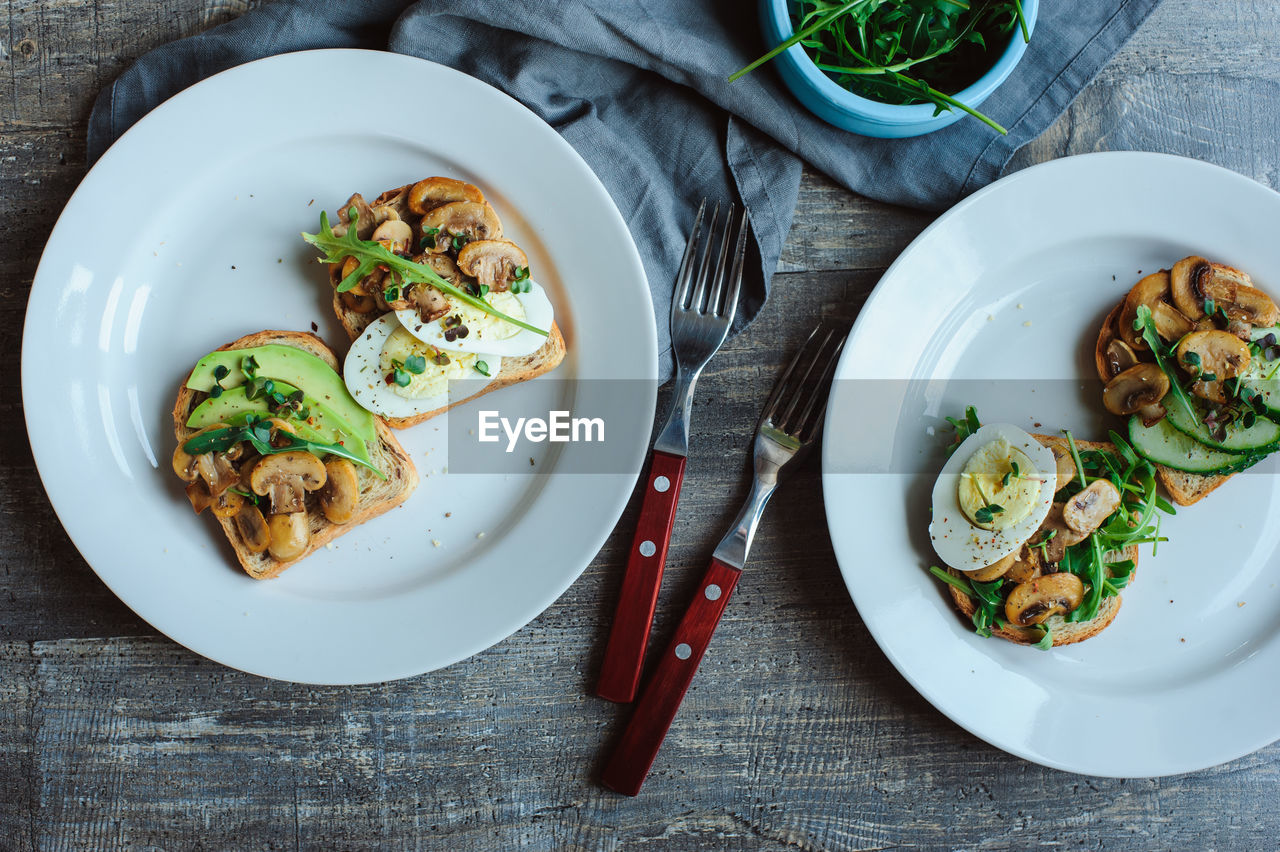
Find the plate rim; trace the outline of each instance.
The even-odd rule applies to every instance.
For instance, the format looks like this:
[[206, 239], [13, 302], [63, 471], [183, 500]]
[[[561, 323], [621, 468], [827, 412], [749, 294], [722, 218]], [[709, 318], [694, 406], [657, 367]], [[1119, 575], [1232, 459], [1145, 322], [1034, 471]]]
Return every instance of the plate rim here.
[[[600, 201], [597, 212], [603, 214], [624, 246], [625, 257], [614, 258], [624, 277], [633, 280], [636, 295], [649, 307], [636, 322], [643, 325], [637, 337], [646, 347], [635, 356], [651, 389], [640, 402], [651, 422], [656, 408], [658, 370], [657, 327], [650, 288], [635, 241], [612, 197], [590, 166], [558, 132], [525, 106], [498, 88], [440, 63], [405, 54], [357, 48], [324, 48], [277, 54], [237, 65], [208, 77], [172, 95], [137, 121], [89, 168], [67, 200], [48, 236], [33, 278], [23, 321], [20, 366], [24, 422], [36, 470], [56, 516], [79, 554], [99, 578], [127, 607], [161, 634], [200, 655], [234, 669], [282, 681], [323, 685], [349, 685], [381, 683], [436, 671], [465, 660], [509, 638], [547, 610], [581, 576], [604, 545], [629, 501], [647, 453], [647, 436], [628, 449], [620, 473], [609, 474], [618, 484], [604, 513], [612, 520], [586, 535], [575, 551], [585, 554], [557, 583], [548, 584], [544, 594], [523, 608], [519, 623], [504, 624], [497, 634], [461, 647], [446, 660], [422, 665], [381, 666], [367, 675], [331, 678], [293, 677], [282, 671], [289, 663], [262, 665], [202, 649], [199, 642], [160, 625], [137, 600], [123, 594], [110, 569], [104, 571], [86, 552], [93, 549], [92, 535], [66, 516], [66, 500], [55, 495], [47, 447], [38, 433], [44, 405], [31, 395], [40, 378], [35, 374], [39, 340], [35, 309], [39, 294], [63, 284], [62, 279], [50, 283], [51, 250], [61, 243], [75, 215], [127, 149], [164, 124], [170, 113], [224, 85], [227, 79], [276, 72], [277, 68], [296, 64], [304, 69], [311, 62], [403, 63], [487, 90], [559, 152], [564, 165], [578, 173], [582, 188]], [[554, 481], [556, 472], [539, 475]]]
[[[834, 554], [847, 592], [881, 652], [916, 692], [952, 722], [987, 744], [1025, 760], [1057, 770], [1096, 777], [1155, 778], [1205, 770], [1245, 757], [1280, 740], [1280, 721], [1267, 733], [1218, 752], [1212, 759], [1178, 763], [1165, 759], [1161, 768], [1138, 774], [1079, 764], [1033, 750], [993, 735], [946, 703], [945, 691], [925, 682], [898, 652], [888, 635], [883, 635], [880, 624], [863, 616], [851, 569], [845, 567], [854, 563], [861, 554], [849, 552], [836, 528], [841, 519], [838, 506], [831, 500], [836, 477], [849, 475], [835, 471], [833, 443], [824, 441], [822, 452], [822, 478], [825, 514]], [[1159, 152], [1131, 151], [1101, 151], [1056, 158], [1009, 174], [959, 201], [924, 228], [895, 258], [876, 283], [855, 320], [835, 372], [832, 395], [839, 393], [840, 379], [850, 374], [855, 340], [873, 324], [873, 317], [888, 289], [884, 285], [934, 233], [992, 195], [1010, 192], [1022, 183], [1058, 171], [1094, 168], [1093, 163], [1128, 162], [1154, 162], [1176, 169], [1200, 170], [1214, 179], [1239, 186], [1241, 190], [1267, 196], [1280, 205], [1280, 192], [1230, 169], [1198, 159]], [[834, 434], [831, 419], [838, 408], [829, 401], [823, 429], [826, 434]]]

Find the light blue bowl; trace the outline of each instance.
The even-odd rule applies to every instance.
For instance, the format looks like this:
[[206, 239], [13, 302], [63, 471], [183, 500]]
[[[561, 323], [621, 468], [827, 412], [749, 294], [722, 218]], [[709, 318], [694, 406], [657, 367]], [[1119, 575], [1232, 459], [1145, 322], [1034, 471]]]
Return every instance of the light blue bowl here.
[[[790, 90], [810, 111], [831, 125], [863, 135], [880, 138], [902, 138], [923, 135], [950, 125], [968, 114], [954, 108], [934, 116], [935, 108], [932, 104], [900, 105], [887, 104], [858, 96], [841, 87], [816, 66], [798, 43], [773, 60]], [[971, 107], [978, 108], [1011, 73], [1024, 54], [1027, 46], [1016, 27], [1008, 46], [990, 70], [973, 84], [952, 96]], [[790, 16], [791, 0], [761, 0], [759, 8], [764, 37], [770, 49], [791, 37], [794, 32]], [[1023, 11], [1030, 31], [1034, 30], [1038, 9], [1038, 0], [1023, 0]]]

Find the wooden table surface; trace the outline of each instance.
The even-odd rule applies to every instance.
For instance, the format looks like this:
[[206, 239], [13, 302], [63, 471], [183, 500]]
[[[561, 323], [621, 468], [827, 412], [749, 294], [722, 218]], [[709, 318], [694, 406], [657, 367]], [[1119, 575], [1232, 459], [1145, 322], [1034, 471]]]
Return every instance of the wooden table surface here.
[[[94, 94], [147, 49], [228, 19], [248, 8], [242, 0], [9, 0], [0, 34], [0, 234], [0, 351], [9, 364], [0, 384], [0, 849], [592, 849], [884, 849], [899, 848], [1276, 849], [1280, 843], [1280, 744], [1206, 772], [1160, 779], [1112, 780], [1065, 774], [1014, 758], [974, 738], [937, 712], [902, 679], [872, 641], [841, 582], [827, 535], [818, 472], [813, 464], [790, 484], [764, 520], [746, 573], [640, 799], [623, 798], [596, 785], [602, 752], [619, 734], [626, 710], [590, 695], [637, 503], [578, 582], [544, 614], [502, 644], [443, 671], [378, 686], [322, 688], [269, 681], [212, 664], [160, 635], [111, 594], [78, 554], [56, 520], [36, 472], [23, 426], [18, 366], [26, 297], [48, 232], [85, 170], [85, 123]], [[1099, 149], [1144, 149], [1199, 156], [1279, 189], [1280, 2], [1167, 0], [1051, 130], [1017, 155], [1019, 165]], [[663, 645], [711, 550], [745, 490], [745, 434], [779, 361], [821, 314], [853, 318], [884, 267], [933, 217], [862, 200], [808, 172], [771, 302], [749, 332], [730, 342], [703, 377], [690, 462], [654, 639]]]

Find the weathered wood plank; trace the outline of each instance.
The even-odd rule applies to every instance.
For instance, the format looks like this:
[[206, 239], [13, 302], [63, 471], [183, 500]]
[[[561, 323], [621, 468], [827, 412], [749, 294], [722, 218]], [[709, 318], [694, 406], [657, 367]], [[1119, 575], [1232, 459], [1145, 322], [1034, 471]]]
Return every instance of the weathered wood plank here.
[[[1132, 848], [1272, 848], [1280, 821], [1272, 805], [1280, 785], [1280, 745], [1194, 776], [1126, 782], [1066, 775], [1009, 757], [954, 727], [907, 685], [875, 647], [842, 585], [827, 537], [816, 464], [801, 472], [769, 510], [744, 578], [641, 799], [627, 801], [594, 785], [603, 751], [619, 733], [625, 710], [589, 697], [635, 516], [635, 499], [606, 547], [564, 597], [519, 634], [470, 660], [422, 678], [370, 687], [314, 688], [266, 681], [209, 663], [157, 635], [110, 594], [83, 562], [52, 514], [24, 440], [17, 369], [0, 372], [0, 674], [0, 848], [21, 850], [143, 847], [159, 849], [641, 849]], [[95, 92], [146, 49], [244, 11], [243, 0], [149, 0], [145, 3], [9, 0], [0, 52], [0, 220], [5, 223], [0, 272], [0, 357], [17, 364], [26, 297], [44, 239], [84, 169], [84, 121]], [[751, 330], [728, 344], [701, 381], [693, 449], [654, 638], [663, 646], [745, 487], [747, 433], [775, 371], [812, 324], [825, 315], [852, 320], [881, 271], [931, 217], [860, 200], [809, 172], [770, 304]], [[1280, 66], [1272, 55], [1280, 2], [1168, 0], [1055, 127], [1018, 154], [1017, 167], [1070, 153], [1133, 147], [1199, 155], [1277, 187], [1274, 105]]]

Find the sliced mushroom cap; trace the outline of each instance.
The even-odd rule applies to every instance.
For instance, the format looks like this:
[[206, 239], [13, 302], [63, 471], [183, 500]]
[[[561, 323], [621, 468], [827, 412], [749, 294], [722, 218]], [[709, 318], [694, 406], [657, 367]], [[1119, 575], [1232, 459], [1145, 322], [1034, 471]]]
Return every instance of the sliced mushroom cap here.
[[413, 229], [408, 223], [398, 219], [388, 219], [377, 226], [371, 235], [371, 239], [380, 243], [390, 252], [398, 254], [406, 252], [413, 237]]
[[1206, 316], [1203, 308], [1204, 294], [1198, 290], [1199, 270], [1209, 267], [1209, 260], [1199, 256], [1188, 256], [1175, 263], [1170, 272], [1170, 293], [1174, 304], [1183, 315], [1194, 322]]
[[1068, 445], [1063, 442], [1055, 441], [1048, 445], [1055, 459], [1056, 471], [1055, 493], [1066, 487], [1076, 476], [1076, 467]]
[[1024, 583], [1042, 575], [1039, 552], [1025, 546], [1018, 552], [1018, 558], [1005, 574], [1004, 578], [1017, 584]]
[[1210, 262], [1200, 257], [1189, 257], [1175, 265], [1175, 274], [1171, 276], [1172, 295], [1179, 310], [1190, 319], [1198, 320], [1205, 315], [1204, 305], [1206, 300], [1212, 300], [1217, 307], [1221, 307], [1228, 319], [1254, 326], [1271, 326], [1280, 320], [1280, 307], [1264, 292], [1254, 287], [1248, 274], [1229, 266]]
[[457, 265], [462, 272], [473, 277], [482, 285], [486, 285], [494, 292], [508, 290], [515, 277], [518, 269], [528, 269], [528, 257], [516, 244], [506, 240], [493, 239], [470, 242], [458, 252]]
[[[1099, 377], [1105, 383], [1124, 368], [1112, 370], [1108, 355], [1111, 344], [1117, 340], [1116, 326], [1119, 315], [1123, 308], [1123, 300], [1110, 311], [1101, 325], [1095, 345], [1095, 364]], [[1126, 350], [1130, 351], [1126, 344], [1121, 341]]]
[[500, 239], [502, 235], [501, 222], [492, 208], [487, 202], [458, 201], [444, 204], [429, 211], [421, 220], [421, 228], [424, 233], [436, 228], [434, 244], [424, 246], [428, 252], [439, 253], [451, 249], [454, 237], [465, 236], [468, 241]]
[[1028, 548], [1041, 551], [1040, 561], [1047, 566], [1059, 562], [1063, 557], [1067, 548], [1083, 540], [1086, 536], [1068, 527], [1063, 519], [1064, 503], [1056, 502], [1051, 505], [1050, 510], [1039, 530], [1032, 537], [1028, 543]]
[[989, 582], [1005, 575], [1018, 559], [1018, 553], [1016, 551], [988, 566], [978, 569], [964, 572], [968, 578], [981, 582]]
[[1009, 622], [1022, 626], [1041, 624], [1054, 614], [1065, 614], [1077, 608], [1083, 600], [1084, 590], [1082, 581], [1075, 575], [1067, 572], [1061, 572], [1033, 579], [1015, 586], [1006, 600], [1005, 615]]
[[450, 303], [443, 293], [435, 287], [423, 284], [417, 284], [409, 290], [408, 297], [411, 305], [415, 307], [423, 323], [429, 323], [442, 317], [448, 313], [450, 308]]
[[1192, 394], [1200, 398], [1222, 404], [1226, 404], [1229, 400], [1223, 383], [1216, 381], [1207, 381], [1198, 380], [1193, 382], [1189, 389]]
[[214, 516], [220, 518], [232, 518], [242, 509], [246, 501], [242, 495], [234, 491], [226, 490], [215, 499], [211, 507]]
[[197, 478], [186, 486], [185, 492], [194, 511], [197, 515], [201, 513], [211, 505], [213, 501], [212, 495], [209, 493], [208, 488], [202, 480]]
[[457, 201], [468, 201], [482, 204], [486, 200], [481, 190], [473, 185], [459, 180], [443, 177], [429, 177], [413, 185], [408, 194], [407, 205], [412, 212], [423, 215], [438, 206]]
[[326, 478], [325, 466], [317, 457], [306, 451], [291, 451], [265, 456], [255, 465], [250, 477], [250, 485], [255, 494], [270, 497], [272, 514], [292, 514], [305, 512], [305, 491], [315, 491], [325, 484]]
[[353, 313], [362, 314], [374, 312], [377, 308], [377, 302], [373, 297], [363, 293], [358, 293], [353, 290], [339, 294], [339, 298], [344, 308]]
[[1120, 493], [1110, 480], [1100, 479], [1091, 483], [1081, 491], [1066, 501], [1063, 510], [1063, 520], [1066, 525], [1078, 533], [1087, 535], [1097, 529], [1119, 506], [1121, 499]]
[[301, 555], [306, 549], [310, 539], [310, 526], [307, 512], [270, 514], [266, 520], [269, 536], [268, 550], [273, 557], [282, 561], [294, 559]]
[[337, 222], [333, 227], [333, 232], [338, 236], [344, 236], [350, 227], [350, 212], [354, 206], [357, 214], [356, 224], [357, 228], [356, 233], [360, 239], [368, 239], [378, 224], [372, 208], [360, 193], [355, 193], [342, 206], [337, 212]]
[[318, 492], [319, 501], [325, 517], [334, 524], [344, 524], [352, 520], [359, 497], [359, 483], [355, 467], [349, 460], [338, 458], [331, 458], [324, 464], [327, 477], [324, 485]]
[[1247, 343], [1228, 332], [1215, 329], [1193, 332], [1182, 339], [1176, 350], [1176, 357], [1180, 366], [1190, 374], [1197, 377], [1209, 374], [1216, 378], [1207, 381], [1219, 381], [1240, 375], [1246, 371], [1251, 361], [1251, 355]]
[[1109, 412], [1119, 415], [1127, 415], [1160, 401], [1170, 389], [1169, 379], [1156, 364], [1139, 364], [1120, 373], [1107, 384], [1103, 392], [1103, 403]]
[[172, 459], [173, 470], [184, 482], [191, 483], [197, 480], [203, 481], [211, 498], [222, 495], [227, 489], [239, 481], [239, 474], [232, 463], [235, 459], [239, 458], [243, 450], [242, 446], [237, 444], [222, 452], [211, 452], [194, 455], [189, 454], [184, 447], [185, 443], [191, 439], [215, 430], [228, 428], [229, 424], [221, 421], [205, 427], [194, 433], [176, 446]]
[[1236, 288], [1235, 298], [1230, 302], [1223, 305], [1230, 321], [1243, 325], [1263, 327], [1271, 327], [1280, 321], [1280, 307], [1264, 292], [1251, 286], [1241, 285]]
[[1117, 331], [1122, 340], [1132, 349], [1140, 351], [1148, 348], [1139, 331], [1134, 328], [1139, 307], [1145, 306], [1152, 311], [1157, 333], [1164, 339], [1169, 341], [1176, 340], [1192, 328], [1191, 322], [1176, 309], [1163, 300], [1170, 294], [1170, 273], [1164, 269], [1143, 278], [1131, 289], [1124, 302], [1122, 311], [1117, 321]]
[[1153, 426], [1167, 415], [1167, 411], [1162, 402], [1157, 402], [1141, 407], [1134, 413], [1141, 418], [1144, 425], [1149, 428]]
[[235, 525], [246, 548], [253, 553], [261, 553], [267, 550], [271, 539], [270, 530], [262, 513], [256, 505], [246, 502], [235, 516]]

